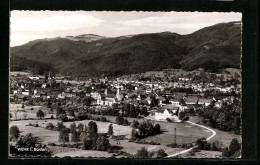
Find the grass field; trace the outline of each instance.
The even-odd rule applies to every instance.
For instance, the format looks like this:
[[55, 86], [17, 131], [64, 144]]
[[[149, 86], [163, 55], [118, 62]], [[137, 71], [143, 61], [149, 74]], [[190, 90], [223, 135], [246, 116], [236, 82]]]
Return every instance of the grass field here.
[[[32, 132], [33, 136], [39, 137], [39, 140], [44, 144], [53, 143], [60, 144], [58, 141], [59, 132], [57, 131], [53, 131], [45, 129], [44, 128], [47, 124], [48, 123], [52, 123], [56, 125], [58, 121], [55, 119], [52, 119], [48, 120], [29, 120], [13, 121], [10, 123], [10, 127], [13, 125], [17, 125], [21, 131], [21, 135], [25, 135]], [[124, 151], [131, 154], [135, 154], [141, 147], [144, 147], [148, 149], [148, 151], [154, 151], [158, 150], [162, 148], [167, 152], [165, 153], [171, 154], [179, 151], [183, 149], [179, 148], [172, 148], [161, 145], [135, 144], [137, 143], [128, 142], [128, 140], [122, 140], [121, 139], [120, 144], [117, 144], [115, 140], [110, 138], [110, 142], [112, 146], [123, 146], [122, 151]], [[105, 152], [94, 151], [94, 152], [71, 148], [61, 147], [57, 147], [49, 146], [54, 152], [54, 156], [62, 157], [67, 156], [74, 156], [72, 157], [79, 156], [87, 157], [85, 156], [102, 157], [109, 157], [112, 155]], [[130, 126], [123, 126], [115, 124], [113, 124], [114, 131], [116, 136], [117, 129], [118, 130], [120, 130], [120, 135], [126, 135], [127, 138], [130, 138], [130, 134], [131, 130]], [[106, 133], [108, 129], [108, 125], [111, 123], [105, 122], [101, 122], [95, 121], [97, 124], [99, 133]], [[77, 126], [80, 123], [86, 125], [91, 121], [89, 120], [85, 120], [83, 121], [79, 121], [75, 122]], [[34, 124], [38, 122], [39, 126], [40, 127], [25, 126], [30, 123]], [[66, 122], [63, 124], [69, 127], [72, 122]]]
[[101, 151], [85, 150], [78, 149], [74, 148], [60, 147], [54, 146], [56, 147], [50, 147], [53, 152], [53, 157], [64, 157], [68, 156], [73, 157], [98, 157], [100, 158], [105, 157], [110, 157], [113, 155], [110, 153]]
[[[211, 140], [210, 138], [209, 142], [217, 141], [216, 140], [222, 143], [223, 147], [228, 147], [233, 138], [237, 138], [240, 143], [242, 142], [242, 140], [241, 135], [237, 135], [231, 132], [222, 131], [217, 129], [211, 128], [212, 129], [216, 132], [216, 134]], [[189, 120], [195, 123], [202, 124], [199, 122], [199, 118], [196, 116], [194, 117], [190, 117], [190, 119]]]
[[222, 158], [222, 152], [218, 151], [208, 151], [202, 150], [199, 152], [195, 152], [195, 155], [193, 156], [189, 155], [189, 153], [182, 154], [177, 157], [180, 158]]
[[[168, 155], [176, 153], [185, 149], [181, 148], [171, 148], [166, 146], [167, 144], [174, 143], [174, 128], [178, 129], [177, 130], [176, 139], [177, 144], [189, 143], [193, 143], [199, 138], [205, 137], [209, 137], [212, 133], [207, 130], [196, 126], [191, 125], [188, 123], [171, 123], [165, 122], [153, 121], [155, 125], [156, 123], [160, 124], [163, 133], [145, 138], [146, 141], [153, 141], [161, 143], [161, 145], [138, 144], [130, 142], [127, 140], [121, 140], [119, 145], [114, 139], [109, 138], [110, 144], [113, 146], [120, 146], [124, 147], [121, 150], [131, 154], [135, 154], [142, 146], [148, 149], [148, 151], [156, 151], [160, 149], [164, 149]], [[59, 144], [58, 140], [59, 132], [50, 130], [44, 129], [47, 123], [52, 123], [56, 125], [58, 121], [55, 119], [43, 119], [41, 120], [38, 119], [34, 120], [29, 120], [11, 121], [9, 126], [17, 125], [21, 132], [21, 136], [31, 132], [34, 136], [39, 137], [40, 141], [45, 144], [52, 143]], [[79, 157], [86, 157], [90, 156], [95, 157], [109, 157], [112, 155], [106, 152], [94, 151], [87, 151], [79, 149], [63, 147], [54, 147], [50, 146], [54, 152], [54, 156], [62, 157], [66, 156]], [[230, 144], [231, 139], [240, 136], [232, 134], [232, 133], [216, 130], [217, 134], [210, 142], [216, 140], [221, 141], [225, 147]], [[124, 126], [113, 123], [114, 135], [125, 135], [129, 139], [132, 128], [129, 126]], [[106, 133], [108, 129], [110, 122], [103, 122], [95, 121], [97, 124], [99, 133]], [[217, 157], [219, 153], [205, 153], [202, 151], [199, 153], [195, 153], [197, 157], [201, 156], [210, 157]], [[91, 120], [84, 120], [82, 121], [75, 121], [77, 126], [80, 122], [84, 125], [88, 125]], [[112, 116], [105, 116], [112, 122], [115, 122], [116, 117]], [[38, 123], [40, 127], [25, 126], [31, 123], [33, 124]], [[64, 124], [67, 128], [74, 122], [66, 122]], [[127, 118], [130, 123], [135, 119], [131, 118]], [[139, 119], [140, 123], [144, 119]], [[207, 154], [213, 154], [211, 155], [205, 155]], [[37, 109], [37, 107], [34, 108]]]
[[[10, 120], [15, 120], [15, 114], [14, 112], [18, 111], [17, 110], [21, 110], [25, 112], [23, 112], [19, 111], [16, 115], [17, 115], [17, 119], [20, 120], [25, 119], [23, 115], [26, 114], [27, 114], [27, 119], [37, 119], [36, 114], [40, 109], [45, 113], [46, 113], [45, 119], [46, 118], [50, 118], [51, 116], [52, 115], [55, 117], [56, 115], [57, 114], [49, 114], [50, 108], [48, 108], [44, 106], [26, 106], [26, 104], [24, 108], [22, 108], [22, 104], [9, 104], [9, 111], [12, 115], [12, 119]], [[30, 109], [33, 108], [33, 110]]]
[[164, 132], [161, 134], [156, 135], [147, 137], [145, 140], [150, 141], [154, 141], [159, 142], [164, 145], [174, 143], [174, 133], [175, 133], [174, 129], [176, 128], [177, 133], [176, 134], [176, 143], [179, 144], [183, 144], [192, 143], [196, 141], [199, 138], [205, 137], [205, 138], [210, 136], [212, 134], [209, 131], [202, 128], [191, 125], [187, 123], [175, 123], [157, 122], [161, 125], [161, 129], [166, 132]]
[[[153, 121], [155, 125], [156, 123], [160, 124], [162, 132], [164, 133], [158, 135], [152, 136], [145, 138], [145, 140], [149, 141], [153, 141], [161, 143], [162, 145], [166, 145], [172, 143], [174, 143], [174, 128], [176, 128], [177, 132], [176, 134], [177, 140], [176, 139], [177, 144], [190, 143], [194, 142], [199, 138], [205, 137], [206, 138], [210, 136], [211, 134], [211, 132], [202, 128], [188, 124], [189, 123], [171, 123], [167, 122]], [[114, 116], [105, 116], [106, 118], [112, 122], [115, 122], [116, 117]], [[133, 118], [126, 117], [129, 122], [131, 122], [135, 119]], [[143, 119], [138, 119], [139, 123], [143, 121]], [[91, 115], [94, 116], [100, 116], [98, 115]], [[130, 130], [131, 132], [131, 128], [129, 128]]]
[[22, 75], [30, 75], [32, 73], [24, 72], [20, 71], [22, 72], [16, 71], [18, 72], [10, 72], [10, 75], [19, 75], [17, 74]]

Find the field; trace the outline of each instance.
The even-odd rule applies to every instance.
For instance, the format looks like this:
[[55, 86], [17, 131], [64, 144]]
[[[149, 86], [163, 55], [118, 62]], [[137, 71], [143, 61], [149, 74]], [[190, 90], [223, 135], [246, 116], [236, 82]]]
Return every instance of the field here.
[[[242, 139], [240, 135], [237, 135], [231, 132], [227, 132], [212, 128], [210, 129], [212, 129], [216, 132], [216, 136], [214, 136], [211, 140], [210, 138], [209, 142], [212, 142], [216, 140], [221, 142], [223, 146], [224, 147], [228, 147], [230, 143], [233, 138], [237, 138], [240, 143], [242, 142]], [[195, 122], [193, 123], [198, 123], [199, 125], [199, 121], [198, 117], [190, 117], [190, 121]]]
[[[206, 137], [205, 138], [210, 136], [211, 134], [211, 132], [202, 128], [188, 124], [189, 123], [172, 123], [156, 121], [153, 121], [155, 125], [156, 123], [160, 124], [162, 132], [164, 133], [158, 135], [152, 136], [145, 138], [145, 140], [149, 141], [153, 141], [161, 143], [162, 145], [166, 145], [174, 142], [174, 128], [176, 128], [177, 132], [176, 134], [177, 140], [176, 139], [177, 144], [183, 144], [195, 142], [198, 138]], [[111, 116], [105, 116], [106, 118], [112, 122], [114, 122], [116, 118], [117, 117]], [[131, 122], [135, 119], [133, 118], [126, 117], [129, 122]], [[139, 123], [143, 121], [143, 119], [138, 119]], [[100, 116], [98, 115], [91, 115], [94, 116]]]
[[54, 146], [56, 147], [50, 147], [53, 152], [53, 157], [64, 157], [68, 156], [73, 157], [110, 157], [113, 155], [107, 152], [99, 151], [87, 150], [83, 150], [75, 148], [60, 147]]
[[25, 72], [21, 72], [23, 71], [19, 72], [18, 71], [16, 72], [10, 72], [10, 75], [19, 75], [17, 74], [22, 75], [30, 75], [32, 73]]
[[192, 143], [196, 141], [199, 138], [205, 137], [205, 138], [210, 136], [211, 134], [212, 133], [207, 130], [203, 129], [199, 127], [194, 126], [187, 123], [175, 123], [157, 122], [161, 125], [161, 129], [166, 132], [162, 132], [164, 133], [158, 135], [152, 136], [146, 138], [147, 141], [155, 141], [159, 142], [164, 145], [174, 143], [174, 129], [176, 128], [177, 133], [176, 134], [176, 143], [179, 144], [183, 144]]
[[[21, 136], [31, 132], [34, 136], [39, 137], [40, 141], [44, 144], [53, 143], [60, 144], [58, 141], [59, 132], [45, 129], [44, 128], [48, 123], [52, 123], [56, 125], [58, 121], [55, 119], [49, 119], [47, 120], [44, 119], [40, 120], [28, 120], [12, 121], [9, 126], [17, 125], [21, 132]], [[184, 149], [180, 148], [173, 148], [167, 147], [163, 145], [158, 145], [138, 144], [127, 141], [129, 140], [121, 140], [119, 145], [115, 140], [110, 138], [110, 142], [112, 146], [120, 146], [124, 147], [121, 150], [131, 154], [135, 154], [137, 150], [143, 147], [147, 148], [149, 152], [150, 151], [155, 151], [160, 149], [164, 149], [167, 154], [172, 154]], [[110, 157], [111, 155], [106, 152], [94, 151], [94, 152], [77, 149], [73, 148], [59, 147], [54, 147], [50, 146], [54, 153], [54, 156], [62, 157], [67, 156], [81, 156], [86, 157], [84, 156], [103, 157]], [[115, 135], [117, 135], [120, 129], [120, 135], [126, 135], [126, 138], [130, 138], [131, 126], [124, 126], [113, 124]], [[95, 121], [97, 124], [99, 133], [106, 133], [108, 129], [110, 123], [106, 122], [101, 122]], [[154, 137], [153, 141], [157, 141], [161, 142], [165, 141], [163, 134], [155, 136]], [[87, 125], [91, 120], [85, 120], [83, 121], [76, 121], [76, 126], [80, 123]], [[25, 126], [31, 123], [33, 124], [38, 123], [39, 127]], [[63, 124], [69, 127], [72, 122], [66, 122]], [[147, 138], [145, 140], [149, 141], [153, 138], [151, 137], [151, 139]], [[186, 127], [187, 129], [190, 127]], [[164, 135], [167, 137], [168, 135]], [[160, 138], [156, 137], [159, 136]]]
[[180, 158], [222, 158], [222, 152], [218, 151], [208, 151], [202, 150], [199, 152], [195, 152], [195, 155], [193, 156], [189, 155], [189, 153], [182, 154], [177, 157]]
[[[13, 112], [17, 112], [15, 111], [19, 110], [16, 115], [17, 115], [17, 119], [20, 120], [25, 119], [24, 114], [25, 114], [28, 116], [25, 118], [30, 119], [37, 119], [36, 115], [37, 111], [41, 109], [45, 114], [46, 112], [46, 114], [45, 118], [49, 118], [53, 115], [55, 118], [56, 114], [50, 114], [48, 113], [50, 110], [51, 109], [43, 106], [26, 106], [26, 104], [24, 108], [22, 108], [22, 104], [11, 104], [10, 102], [9, 106], [9, 110], [12, 115], [12, 119], [10, 120], [14, 120], [15, 118], [15, 113]], [[30, 109], [33, 108], [32, 110]]]
[[[135, 154], [142, 146], [148, 149], [148, 151], [156, 151], [160, 149], [164, 149], [168, 155], [176, 153], [185, 149], [181, 148], [172, 148], [165, 146], [168, 144], [174, 143], [175, 136], [174, 135], [176, 127], [176, 141], [178, 145], [184, 144], [191, 143], [195, 142], [198, 138], [207, 137], [211, 136], [212, 133], [209, 131], [200, 127], [192, 125], [188, 123], [172, 123], [156, 121], [151, 121], [155, 124], [160, 124], [162, 132], [161, 134], [150, 136], [144, 139], [146, 141], [153, 141], [161, 143], [159, 145], [139, 144], [131, 142], [127, 140], [120, 140], [120, 145], [113, 139], [109, 138], [110, 144], [113, 146], [120, 146], [122, 147], [121, 151], [124, 151], [131, 154]], [[28, 120], [10, 121], [10, 127], [13, 125], [17, 125], [21, 132], [21, 136], [31, 132], [34, 136], [39, 137], [40, 141], [44, 144], [52, 143], [61, 144], [58, 142], [59, 132], [45, 129], [46, 123], [53, 123], [53, 125], [57, 125], [58, 120], [54, 119], [37, 119], [35, 114], [38, 109], [44, 109], [44, 107], [38, 106], [33, 106], [34, 110], [32, 112], [29, 107], [25, 107], [25, 111], [33, 117], [34, 117], [34, 120]], [[62, 157], [66, 156], [79, 157], [111, 157], [112, 154], [107, 152], [95, 151], [90, 151], [73, 148], [53, 146], [49, 146], [53, 152], [55, 156]], [[114, 135], [125, 135], [129, 140], [132, 128], [129, 126], [125, 126], [119, 125], [114, 123], [116, 118], [115, 116], [104, 116], [111, 122], [103, 122], [95, 121], [97, 124], [99, 133], [106, 133], [108, 129], [109, 124], [113, 123]], [[228, 146], [232, 138], [240, 136], [231, 133], [215, 130], [218, 134], [209, 141], [212, 142], [217, 140], [222, 142], [224, 146]], [[219, 153], [208, 152], [208, 153], [202, 151], [195, 154], [195, 157], [218, 157]], [[80, 122], [84, 125], [88, 125], [91, 120], [84, 120], [82, 121], [74, 121], [77, 126]], [[11, 112], [22, 105], [16, 105], [9, 109]], [[34, 124], [38, 123], [39, 127], [25, 126], [30, 123]], [[64, 122], [64, 126], [68, 127], [74, 122]], [[127, 118], [129, 122], [133, 122], [134, 118]], [[183, 154], [179, 157], [185, 157], [190, 155]], [[138, 119], [139, 122], [141, 122], [145, 119]], [[100, 116], [98, 115], [91, 115], [94, 116]], [[194, 123], [194, 119], [191, 119]]]

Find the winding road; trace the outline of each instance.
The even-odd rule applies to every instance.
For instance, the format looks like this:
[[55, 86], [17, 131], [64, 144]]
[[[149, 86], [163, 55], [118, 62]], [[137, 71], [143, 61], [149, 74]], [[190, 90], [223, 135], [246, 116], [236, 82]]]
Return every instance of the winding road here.
[[[212, 135], [206, 139], [208, 141], [216, 135], [216, 132], [212, 129], [205, 126], [201, 125], [188, 121], [186, 122], [196, 126], [206, 129], [212, 132]], [[178, 155], [186, 153], [190, 151], [194, 148], [198, 146], [195, 146], [190, 148], [179, 152], [171, 155], [166, 156], [168, 157], [174, 157]]]

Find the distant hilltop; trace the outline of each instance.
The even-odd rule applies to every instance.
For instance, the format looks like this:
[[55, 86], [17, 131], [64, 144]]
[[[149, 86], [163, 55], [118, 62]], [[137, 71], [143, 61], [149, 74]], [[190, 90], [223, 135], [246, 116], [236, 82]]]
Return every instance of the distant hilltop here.
[[220, 69], [227, 68], [240, 68], [241, 50], [241, 22], [230, 22], [228, 23], [222, 23], [203, 28], [197, 31], [187, 35], [182, 35], [170, 32], [154, 33], [123, 36], [111, 38], [92, 34], [86, 34], [75, 36], [60, 37], [49, 39], [42, 39], [31, 41], [23, 45], [11, 48], [10, 67], [10, 71], [23, 71], [28, 70], [34, 73], [39, 74], [47, 73], [50, 70], [63, 75], [82, 76], [95, 76], [102, 75], [111, 76], [165, 69], [176, 69], [193, 70], [198, 68], [202, 68], [208, 71], [216, 72]]

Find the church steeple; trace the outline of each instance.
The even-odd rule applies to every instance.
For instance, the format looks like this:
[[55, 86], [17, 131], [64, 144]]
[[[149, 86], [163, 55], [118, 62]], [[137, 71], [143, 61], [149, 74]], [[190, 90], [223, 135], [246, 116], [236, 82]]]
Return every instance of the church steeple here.
[[154, 90], [153, 79], [154, 75], [151, 75], [151, 85], [152, 83], [151, 88], [151, 93], [153, 97], [154, 94]]
[[48, 79], [51, 80], [51, 72], [49, 70], [49, 74]]

